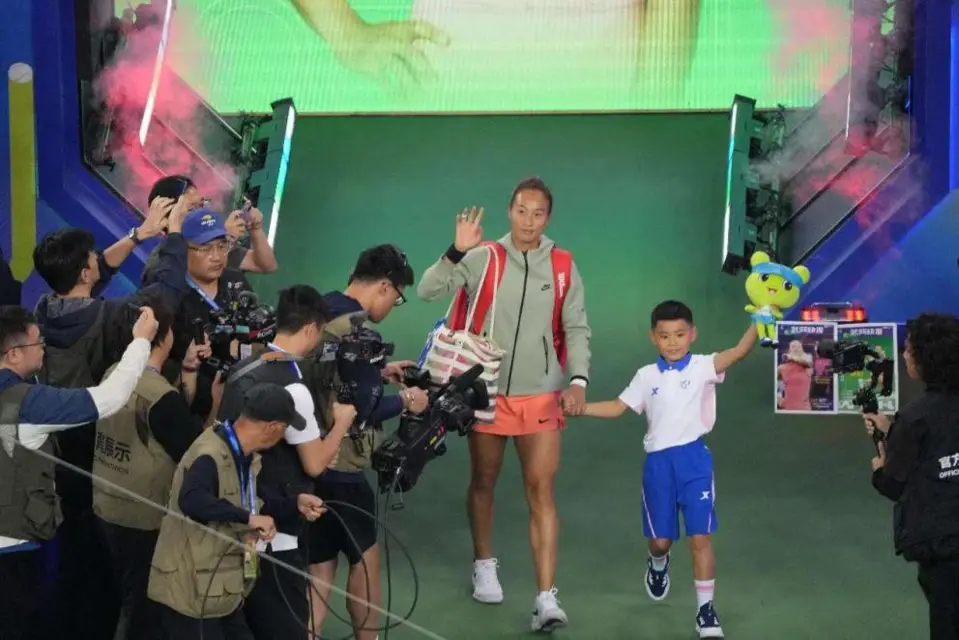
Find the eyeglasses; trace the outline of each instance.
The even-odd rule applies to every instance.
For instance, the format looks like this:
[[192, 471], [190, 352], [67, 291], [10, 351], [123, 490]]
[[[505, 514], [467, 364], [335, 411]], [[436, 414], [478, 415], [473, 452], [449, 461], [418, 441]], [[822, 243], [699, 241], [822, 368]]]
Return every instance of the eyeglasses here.
[[396, 301], [394, 302], [394, 306], [401, 306], [406, 303], [406, 299], [404, 294], [396, 285], [391, 282], [391, 286], [392, 286], [397, 295]]
[[42, 337], [38, 342], [16, 345], [10, 347], [1, 353], [5, 354], [13, 350], [18, 348], [23, 349], [36, 346], [45, 346], [45, 341]]
[[228, 254], [233, 249], [234, 243], [227, 241], [221, 241], [198, 246], [191, 245], [189, 249], [202, 255], [209, 255], [215, 253]]

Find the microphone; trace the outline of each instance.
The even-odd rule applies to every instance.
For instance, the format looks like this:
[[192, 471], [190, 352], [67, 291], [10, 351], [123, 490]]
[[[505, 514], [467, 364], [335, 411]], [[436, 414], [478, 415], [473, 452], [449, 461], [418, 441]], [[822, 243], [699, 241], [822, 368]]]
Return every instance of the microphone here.
[[458, 393], [463, 393], [473, 385], [480, 377], [484, 371], [484, 367], [480, 364], [476, 364], [466, 371], [458, 376], [454, 377], [449, 383], [449, 388]]

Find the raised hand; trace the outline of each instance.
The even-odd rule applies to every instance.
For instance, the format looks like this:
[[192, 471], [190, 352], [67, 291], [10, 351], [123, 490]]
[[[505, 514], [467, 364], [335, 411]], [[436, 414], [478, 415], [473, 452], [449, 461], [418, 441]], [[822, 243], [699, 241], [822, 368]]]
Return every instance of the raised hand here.
[[481, 225], [484, 212], [483, 207], [477, 208], [475, 206], [469, 209], [464, 209], [457, 217], [454, 245], [457, 250], [465, 253], [471, 249], [479, 245], [482, 240], [483, 234], [483, 229]]
[[132, 334], [135, 339], [141, 338], [152, 341], [156, 335], [158, 328], [158, 323], [155, 318], [153, 311], [150, 307], [141, 307], [141, 313], [133, 327]]

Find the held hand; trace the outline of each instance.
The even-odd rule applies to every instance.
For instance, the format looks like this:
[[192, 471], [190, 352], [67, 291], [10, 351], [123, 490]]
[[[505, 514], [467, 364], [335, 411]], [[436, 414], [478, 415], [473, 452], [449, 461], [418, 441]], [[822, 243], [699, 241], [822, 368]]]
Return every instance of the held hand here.
[[408, 367], [415, 367], [416, 363], [409, 360], [402, 360], [404, 361], [389, 362], [382, 370], [382, 377], [384, 381], [394, 384], [400, 384], [403, 380], [403, 370]]
[[866, 414], [862, 414], [866, 425], [867, 433], [871, 436], [873, 433], [874, 429], [878, 429], [882, 434], [887, 434], [891, 424], [889, 418], [884, 414]]
[[158, 324], [155, 318], [153, 311], [150, 307], [141, 307], [141, 312], [139, 317], [133, 327], [132, 332], [134, 339], [144, 338], [148, 341], [152, 341], [156, 335], [158, 328]]
[[347, 428], [352, 425], [355, 420], [357, 415], [357, 411], [355, 406], [351, 404], [342, 404], [334, 401], [332, 410], [334, 422], [334, 425], [340, 425]]
[[244, 219], [242, 210], [235, 210], [229, 214], [224, 223], [228, 235], [234, 240], [241, 238], [245, 233], [247, 229], [246, 219]]
[[414, 414], [422, 414], [428, 407], [429, 402], [427, 393], [423, 390], [418, 388], [405, 388], [402, 393], [403, 402], [406, 410]]
[[138, 229], [138, 239], [142, 241], [148, 239], [155, 237], [163, 232], [168, 223], [168, 218], [173, 208], [174, 204], [173, 199], [161, 197], [157, 197], [151, 203], [147, 214], [143, 222]]
[[247, 214], [247, 227], [251, 232], [262, 229], [264, 218], [263, 213], [255, 207], [252, 207]]
[[310, 494], [300, 494], [297, 499], [297, 505], [299, 511], [307, 521], [312, 522], [316, 520], [324, 514], [326, 510], [321, 499], [314, 495]]
[[872, 471], [874, 472], [879, 469], [884, 467], [886, 455], [885, 443], [880, 441], [877, 445], [877, 451], [878, 455], [872, 459], [871, 464]]
[[251, 515], [248, 522], [249, 527], [253, 530], [257, 537], [264, 541], [269, 542], [276, 536], [276, 530], [274, 521], [271, 516], [259, 515]]
[[561, 407], [566, 414], [572, 416], [581, 416], [585, 412], [586, 398], [586, 389], [582, 386], [573, 384], [565, 391], [561, 394], [560, 399]]
[[481, 224], [484, 212], [483, 208], [472, 207], [471, 209], [464, 209], [457, 217], [454, 244], [455, 248], [464, 253], [479, 245], [482, 240], [483, 232]]
[[182, 196], [178, 198], [167, 219], [167, 231], [170, 233], [179, 233], [182, 229], [182, 224], [184, 219], [191, 209], [191, 203], [186, 197]]
[[182, 361], [182, 368], [188, 372], [193, 372], [200, 366], [200, 362], [210, 357], [211, 353], [211, 349], [208, 340], [202, 344], [198, 345], [192, 340]]

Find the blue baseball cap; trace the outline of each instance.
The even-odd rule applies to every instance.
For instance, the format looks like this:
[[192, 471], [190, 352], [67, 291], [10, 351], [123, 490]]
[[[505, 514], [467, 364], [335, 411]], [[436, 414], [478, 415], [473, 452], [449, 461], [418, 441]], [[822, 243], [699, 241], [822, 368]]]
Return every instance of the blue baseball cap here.
[[183, 221], [181, 233], [188, 242], [199, 245], [205, 244], [216, 239], [228, 236], [223, 220], [220, 215], [210, 209], [202, 208], [190, 212]]

